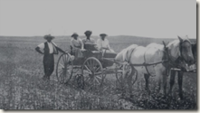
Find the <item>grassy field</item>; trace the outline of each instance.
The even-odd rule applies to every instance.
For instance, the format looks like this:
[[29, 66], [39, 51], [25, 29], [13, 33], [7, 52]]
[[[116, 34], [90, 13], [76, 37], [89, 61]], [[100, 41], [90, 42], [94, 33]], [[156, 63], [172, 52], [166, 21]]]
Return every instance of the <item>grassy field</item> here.
[[[107, 88], [104, 90], [99, 89], [98, 92], [87, 92], [83, 90], [75, 88], [71, 85], [65, 86], [60, 84], [56, 81], [55, 70], [51, 78], [51, 82], [45, 82], [40, 78], [44, 75], [43, 70], [42, 60], [43, 56], [39, 54], [35, 51], [35, 47], [40, 43], [45, 42], [43, 38], [38, 36], [34, 37], [5, 37], [1, 36], [0, 39], [0, 80], [0, 109], [10, 110], [17, 109], [36, 109], [40, 110], [47, 109], [65, 109], [69, 110], [104, 109], [108, 110], [117, 109], [132, 109], [136, 110], [141, 109], [197, 109], [197, 75], [194, 73], [184, 73], [183, 83], [184, 99], [180, 101], [178, 94], [178, 87], [176, 82], [173, 92], [173, 98], [163, 98], [162, 94], [153, 93], [149, 96], [144, 89], [144, 80], [140, 81], [140, 82], [143, 87], [138, 87], [138, 83], [134, 85], [133, 96], [132, 98], [126, 97], [126, 95], [122, 95], [120, 91], [117, 90], [116, 85], [115, 76], [109, 75], [113, 79], [107, 81], [105, 85]], [[145, 46], [151, 42], [162, 43], [163, 40], [167, 42], [171, 41], [173, 39], [159, 39], [138, 37], [124, 36], [109, 37], [112, 48], [117, 52], [123, 49], [132, 44], [136, 44]], [[69, 43], [70, 37], [59, 36], [54, 39], [54, 41], [58, 46], [64, 50], [69, 50]], [[153, 89], [155, 83], [153, 77], [150, 80], [150, 89]], [[59, 56], [58, 54], [55, 58], [55, 64]], [[94, 37], [95, 39], [98, 37]], [[196, 40], [192, 40], [193, 42]]]

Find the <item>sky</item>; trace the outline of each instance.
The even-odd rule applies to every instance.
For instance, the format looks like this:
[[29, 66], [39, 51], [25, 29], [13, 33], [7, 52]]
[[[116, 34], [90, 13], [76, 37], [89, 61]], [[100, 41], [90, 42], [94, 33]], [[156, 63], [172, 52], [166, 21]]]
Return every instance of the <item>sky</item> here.
[[0, 0], [0, 36], [39, 36], [47, 34], [58, 35], [70, 35], [75, 32], [80, 35], [84, 35], [85, 30], [92, 30], [94, 35], [98, 35], [101, 33], [105, 33], [110, 36], [121, 35], [142, 36], [146, 37], [163, 38], [177, 38], [177, 35], [182, 36], [188, 35], [191, 38], [196, 38], [196, 0]]

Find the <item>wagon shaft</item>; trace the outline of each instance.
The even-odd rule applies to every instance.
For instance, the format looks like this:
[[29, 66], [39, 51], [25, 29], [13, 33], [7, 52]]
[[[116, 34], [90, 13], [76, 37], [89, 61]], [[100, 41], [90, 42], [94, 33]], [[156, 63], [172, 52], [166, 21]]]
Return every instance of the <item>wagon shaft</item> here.
[[103, 73], [107, 74], [118, 73], [122, 73], [123, 71], [122, 70], [111, 67], [107, 67], [109, 68], [104, 68], [103, 71]]
[[132, 66], [149, 66], [156, 65], [167, 61], [164, 60], [162, 61], [150, 63], [145, 63], [145, 62], [142, 64], [129, 64]]

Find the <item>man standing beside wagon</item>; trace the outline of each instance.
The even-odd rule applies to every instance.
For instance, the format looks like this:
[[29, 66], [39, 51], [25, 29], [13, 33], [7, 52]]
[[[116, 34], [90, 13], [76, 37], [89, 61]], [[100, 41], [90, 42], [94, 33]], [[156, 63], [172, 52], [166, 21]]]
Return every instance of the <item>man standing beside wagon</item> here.
[[[56, 37], [54, 37], [49, 34], [50, 35], [46, 35], [45, 34], [44, 39], [48, 40], [47, 41], [38, 45], [35, 49], [37, 52], [44, 55], [43, 60], [44, 71], [45, 75], [43, 77], [44, 80], [50, 80], [50, 77], [54, 70], [54, 54], [58, 54], [58, 50], [59, 51], [63, 53], [65, 53], [65, 51], [64, 51], [58, 47], [57, 46], [52, 40]], [[43, 51], [43, 52], [41, 51], [42, 49]]]
[[[114, 53], [116, 52], [112, 49], [111, 48], [109, 44], [109, 41], [106, 39], [105, 38], [107, 35], [103, 33], [104, 34], [100, 34], [100, 36], [101, 38], [97, 40], [97, 43], [95, 43], [95, 40], [90, 38], [92, 32], [88, 30], [88, 31], [85, 32], [86, 38], [82, 40], [78, 38], [78, 34], [76, 33], [72, 34], [72, 38], [70, 42], [71, 52], [75, 54], [71, 54], [79, 58], [82, 58], [83, 56], [82, 52], [86, 49], [86, 53], [88, 54], [85, 54], [86, 56], [93, 53], [90, 52], [92, 51], [100, 51], [104, 53], [105, 53], [105, 51], [109, 53]], [[38, 45], [35, 49], [37, 52], [44, 55], [43, 59], [44, 73], [43, 79], [46, 80], [50, 80], [50, 77], [54, 70], [54, 55], [59, 53], [57, 52], [59, 51], [65, 54], [65, 51], [64, 51], [58, 47], [57, 46], [52, 40], [56, 37], [54, 37], [49, 34], [44, 36], [44, 39], [47, 40], [47, 41]], [[42, 50], [44, 51], [41, 51]]]

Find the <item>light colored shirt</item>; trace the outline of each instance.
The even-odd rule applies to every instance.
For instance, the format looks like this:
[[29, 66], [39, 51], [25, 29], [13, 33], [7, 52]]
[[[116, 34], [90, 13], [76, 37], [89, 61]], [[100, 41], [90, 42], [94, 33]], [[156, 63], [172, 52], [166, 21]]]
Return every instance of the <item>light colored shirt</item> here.
[[[51, 54], [55, 52], [57, 52], [57, 50], [55, 46], [58, 46], [53, 42], [47, 42], [49, 49], [49, 53]], [[42, 43], [38, 45], [39, 48], [43, 50], [45, 46], [45, 43]]]
[[102, 48], [106, 48], [110, 49], [109, 41], [107, 39], [101, 40], [103, 39], [98, 39], [97, 42], [97, 46], [99, 50]]
[[81, 39], [79, 37], [76, 41], [73, 37], [70, 42], [70, 45], [73, 47], [80, 47], [80, 49], [83, 49], [83, 44]]
[[102, 48], [107, 48], [108, 50], [103, 49], [102, 52], [116, 53], [115, 52], [112, 48], [111, 50], [111, 48], [108, 40], [107, 39], [101, 40], [103, 39], [98, 39], [97, 42], [97, 47], [100, 52]]

